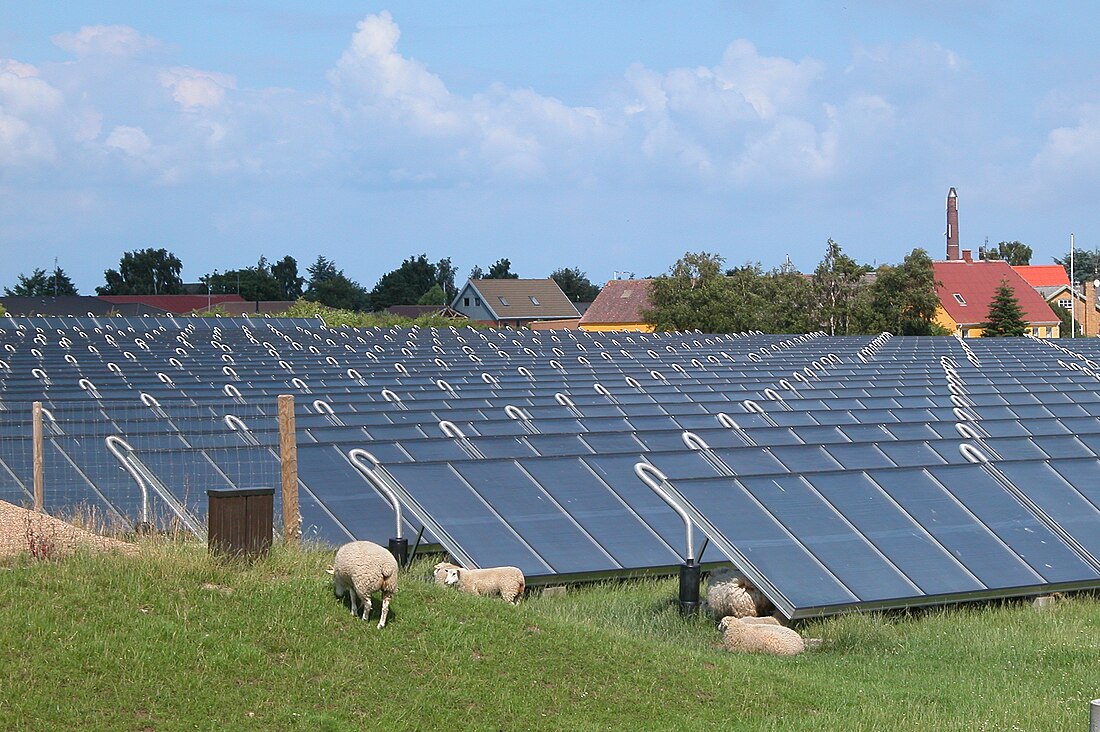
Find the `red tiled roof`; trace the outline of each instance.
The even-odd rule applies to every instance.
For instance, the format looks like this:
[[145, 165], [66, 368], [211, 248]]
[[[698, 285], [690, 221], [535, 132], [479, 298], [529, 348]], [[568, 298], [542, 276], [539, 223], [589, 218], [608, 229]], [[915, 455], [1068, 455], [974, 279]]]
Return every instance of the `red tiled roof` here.
[[204, 294], [200, 295], [114, 295], [99, 296], [101, 300], [114, 303], [141, 303], [162, 309], [166, 311], [182, 315], [206, 308], [208, 304], [213, 305], [228, 302], [246, 302], [239, 294], [214, 294], [209, 296]]
[[[1012, 289], [1026, 321], [1032, 324], [1056, 324], [1060, 322], [1041, 295], [1005, 261], [983, 260], [969, 262], [962, 260], [932, 262], [937, 283], [937, 293], [944, 309], [959, 325], [975, 325], [985, 321], [996, 289], [1004, 279]], [[956, 300], [955, 295], [960, 295], [965, 305]]]
[[643, 311], [651, 307], [649, 296], [651, 280], [610, 280], [603, 288], [581, 319], [581, 324], [644, 323]]
[[1014, 270], [1023, 277], [1026, 282], [1033, 287], [1069, 285], [1069, 279], [1065, 268], [1061, 265], [1040, 265], [1012, 266]]

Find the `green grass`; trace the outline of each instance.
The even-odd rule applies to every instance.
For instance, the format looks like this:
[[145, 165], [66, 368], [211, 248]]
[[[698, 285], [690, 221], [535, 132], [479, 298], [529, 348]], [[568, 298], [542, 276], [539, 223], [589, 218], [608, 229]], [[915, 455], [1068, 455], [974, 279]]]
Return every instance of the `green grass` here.
[[674, 607], [675, 579], [645, 580], [573, 588], [563, 597], [531, 595], [517, 609], [495, 600], [467, 597], [426, 582], [431, 562], [422, 560], [403, 576], [387, 628], [378, 632], [373, 622], [357, 621], [331, 593], [330, 552], [275, 549], [270, 557], [253, 564], [214, 562], [201, 546], [154, 542], [139, 558], [86, 554], [57, 562], [14, 561], [0, 568], [0, 729], [212, 730], [511, 729], [921, 730], [1082, 729], [1087, 726], [1089, 700], [1100, 695], [1100, 602], [1088, 595], [1071, 598], [1039, 613], [1023, 602], [904, 615], [858, 615], [810, 623], [800, 630], [825, 641], [821, 649], [792, 659], [731, 655], [721, 650], [713, 622], [681, 618]]

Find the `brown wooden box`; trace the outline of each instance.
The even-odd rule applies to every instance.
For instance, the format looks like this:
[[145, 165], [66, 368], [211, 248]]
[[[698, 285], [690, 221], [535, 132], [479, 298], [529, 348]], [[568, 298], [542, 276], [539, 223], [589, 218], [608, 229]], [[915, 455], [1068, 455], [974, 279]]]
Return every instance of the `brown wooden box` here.
[[234, 489], [208, 489], [208, 549], [215, 554], [253, 558], [267, 553], [272, 543], [274, 488], [262, 488]]

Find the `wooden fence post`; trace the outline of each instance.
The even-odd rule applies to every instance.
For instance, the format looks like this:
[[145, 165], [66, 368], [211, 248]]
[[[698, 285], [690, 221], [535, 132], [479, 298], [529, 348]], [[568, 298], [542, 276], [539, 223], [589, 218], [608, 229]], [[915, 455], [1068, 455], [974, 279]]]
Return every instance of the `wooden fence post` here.
[[298, 496], [298, 477], [294, 406], [294, 395], [279, 395], [278, 400], [278, 420], [280, 435], [281, 491], [283, 516], [284, 538], [289, 546], [298, 547], [301, 535], [301, 520]]
[[44, 475], [42, 405], [41, 401], [35, 401], [32, 406], [33, 438], [33, 473], [34, 511], [44, 512]]

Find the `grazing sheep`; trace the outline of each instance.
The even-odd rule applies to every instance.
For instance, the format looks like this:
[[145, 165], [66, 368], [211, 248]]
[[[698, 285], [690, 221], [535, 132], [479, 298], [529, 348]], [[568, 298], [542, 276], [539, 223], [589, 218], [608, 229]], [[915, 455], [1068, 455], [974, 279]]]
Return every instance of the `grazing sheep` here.
[[772, 605], [762, 593], [744, 576], [732, 568], [727, 568], [714, 571], [708, 577], [706, 596], [706, 604], [715, 619], [731, 616], [738, 617], [755, 617], [771, 611]]
[[334, 593], [338, 598], [349, 592], [352, 613], [358, 615], [356, 597], [363, 602], [363, 620], [368, 620], [372, 607], [371, 594], [381, 589], [382, 599], [380, 619], [377, 628], [385, 627], [390, 602], [397, 588], [398, 564], [393, 555], [385, 548], [369, 541], [354, 541], [341, 546], [336, 552], [333, 569], [327, 570], [334, 578]]
[[719, 623], [719, 628], [723, 633], [723, 646], [731, 652], [760, 653], [784, 656], [793, 656], [805, 651], [805, 643], [797, 632], [781, 625], [772, 617], [754, 618], [738, 618], [728, 615]]
[[479, 569], [466, 569], [447, 563], [441, 563], [435, 566], [434, 575], [438, 584], [442, 575], [442, 584], [454, 587], [466, 593], [482, 596], [498, 596], [514, 605], [518, 603], [525, 589], [525, 579], [522, 571], [515, 567], [508, 566]]

